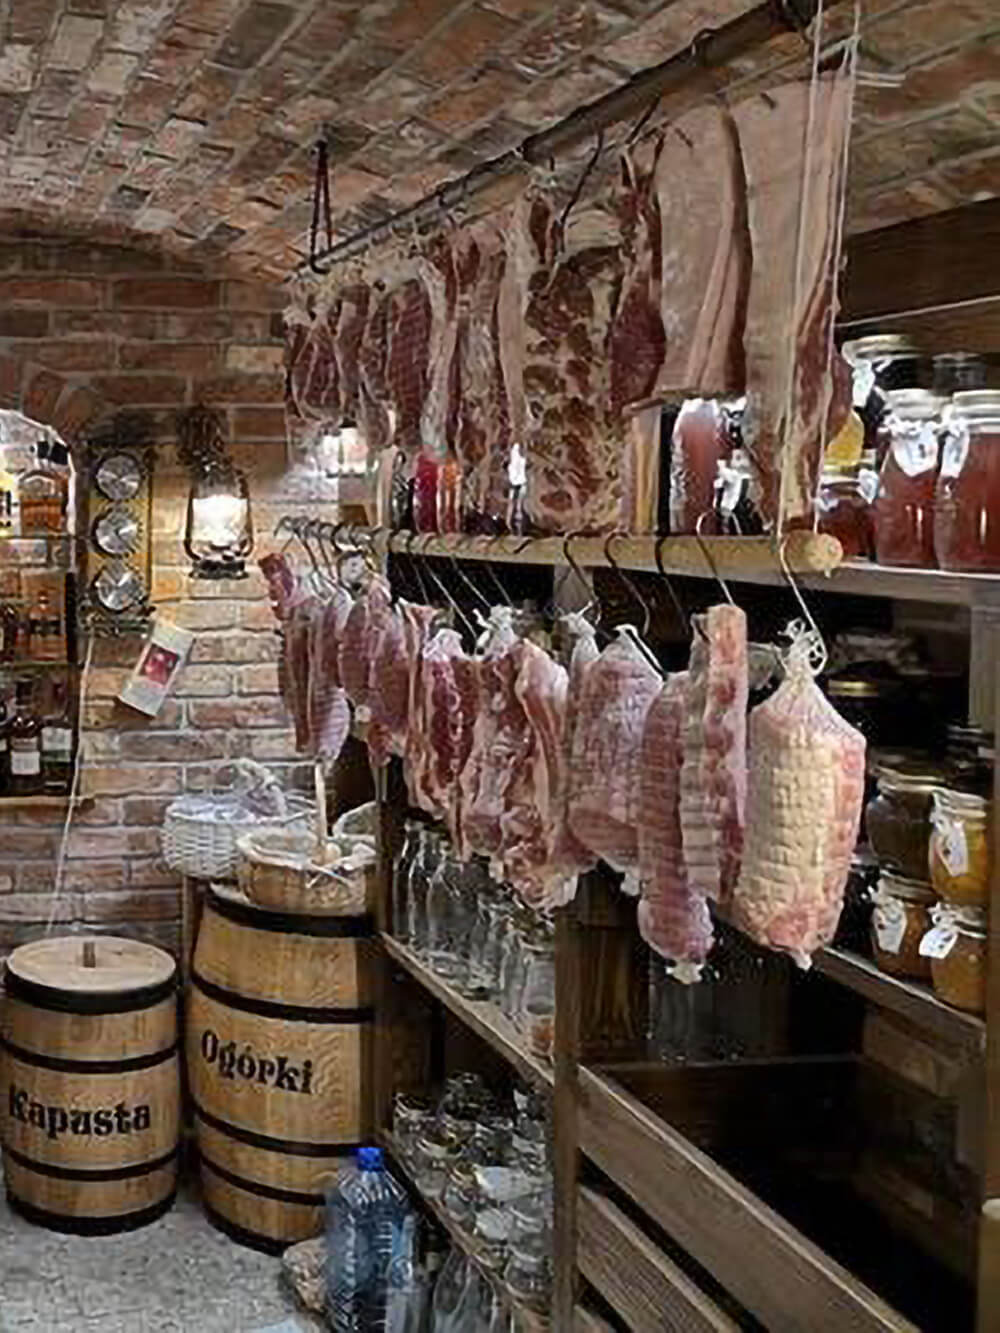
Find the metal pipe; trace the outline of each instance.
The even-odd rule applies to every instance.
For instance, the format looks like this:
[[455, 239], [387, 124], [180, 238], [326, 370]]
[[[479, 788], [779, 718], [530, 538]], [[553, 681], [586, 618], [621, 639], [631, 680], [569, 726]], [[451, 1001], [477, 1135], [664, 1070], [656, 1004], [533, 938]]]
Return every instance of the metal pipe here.
[[[710, 29], [696, 36], [689, 46], [659, 64], [639, 72], [626, 83], [593, 102], [578, 108], [552, 127], [528, 137], [519, 147], [481, 164], [404, 209], [343, 239], [315, 256], [317, 261], [329, 266], [347, 260], [379, 238], [397, 228], [411, 228], [462, 204], [503, 175], [523, 172], [524, 164], [541, 165], [601, 131], [634, 117], [667, 94], [702, 83], [704, 91], [713, 91], [711, 73], [777, 36], [806, 28], [818, 12], [819, 0], [767, 0], [718, 29]], [[294, 268], [292, 277], [311, 272], [308, 259]], [[826, 0], [825, 11], [845, 1]]]

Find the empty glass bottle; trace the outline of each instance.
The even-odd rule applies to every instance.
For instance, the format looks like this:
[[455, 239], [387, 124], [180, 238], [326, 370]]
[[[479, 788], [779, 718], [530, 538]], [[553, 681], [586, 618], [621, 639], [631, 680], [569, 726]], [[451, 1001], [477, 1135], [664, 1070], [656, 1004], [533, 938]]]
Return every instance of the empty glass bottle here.
[[397, 940], [405, 943], [409, 938], [409, 924], [408, 901], [409, 879], [413, 864], [419, 850], [420, 825], [413, 821], [407, 821], [403, 845], [396, 859], [394, 867], [392, 893], [393, 921], [393, 934]]

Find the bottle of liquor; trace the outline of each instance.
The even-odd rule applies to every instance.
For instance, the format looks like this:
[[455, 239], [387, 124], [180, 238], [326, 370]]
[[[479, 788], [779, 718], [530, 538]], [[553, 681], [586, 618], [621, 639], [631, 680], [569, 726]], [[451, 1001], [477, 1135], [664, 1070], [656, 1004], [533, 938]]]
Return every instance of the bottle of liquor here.
[[15, 685], [15, 711], [7, 724], [6, 731], [9, 752], [10, 772], [9, 792], [12, 796], [37, 794], [41, 785], [41, 723], [33, 707], [33, 689], [31, 680], [19, 679]]
[[10, 770], [7, 731], [7, 710], [6, 703], [2, 695], [0, 695], [0, 797], [6, 796], [9, 790]]
[[41, 589], [29, 613], [28, 622], [28, 658], [34, 661], [58, 661], [65, 660], [66, 648], [61, 616], [58, 609], [53, 605], [48, 591]]
[[64, 530], [66, 508], [68, 493], [68, 481], [51, 462], [51, 444], [44, 437], [36, 443], [36, 465], [21, 475], [18, 487], [20, 510], [20, 528], [22, 536], [61, 534]]
[[3, 600], [0, 596], [0, 662], [7, 663], [13, 661], [18, 649], [18, 643], [21, 620], [17, 607], [10, 601]]
[[67, 795], [71, 789], [73, 769], [74, 735], [69, 703], [69, 691], [65, 681], [57, 681], [53, 684], [51, 705], [42, 720], [40, 740], [42, 790], [49, 795]]

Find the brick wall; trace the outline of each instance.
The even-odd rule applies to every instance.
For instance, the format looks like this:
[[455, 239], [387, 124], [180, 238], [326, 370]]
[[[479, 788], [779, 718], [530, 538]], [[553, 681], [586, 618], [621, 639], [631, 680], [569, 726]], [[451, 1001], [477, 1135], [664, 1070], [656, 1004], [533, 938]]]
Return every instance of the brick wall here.
[[[158, 445], [154, 505], [154, 600], [164, 613], [198, 632], [189, 665], [174, 696], [152, 722], [113, 701], [138, 649], [138, 641], [99, 641], [83, 716], [87, 762], [83, 788], [93, 799], [74, 820], [64, 894], [54, 906], [58, 929], [128, 930], [173, 944], [179, 912], [179, 883], [158, 856], [161, 813], [174, 794], [207, 783], [218, 760], [245, 754], [276, 766], [289, 781], [296, 777], [290, 738], [276, 694], [275, 639], [261, 581], [256, 574], [236, 585], [189, 581], [181, 540], [188, 479], [174, 455], [174, 412], [199, 400], [226, 412], [235, 460], [248, 472], [261, 551], [285, 502], [282, 495], [287, 463], [282, 406], [280, 290], [231, 281], [122, 249], [39, 240], [0, 240], [0, 404], [54, 425], [70, 444], [87, 425], [119, 407], [148, 409], [154, 417]], [[60, 835], [57, 816], [41, 811], [0, 812], [0, 953], [42, 931], [51, 909], [55, 861]]]

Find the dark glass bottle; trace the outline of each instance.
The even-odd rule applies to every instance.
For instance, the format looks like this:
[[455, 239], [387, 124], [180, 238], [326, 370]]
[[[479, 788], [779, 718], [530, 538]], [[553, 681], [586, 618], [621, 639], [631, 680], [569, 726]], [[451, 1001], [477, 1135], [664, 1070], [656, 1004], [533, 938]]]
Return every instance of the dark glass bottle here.
[[0, 695], [0, 797], [7, 796], [9, 789], [10, 772], [9, 755], [9, 746], [7, 734], [7, 709], [5, 699]]
[[61, 680], [53, 684], [51, 705], [43, 718], [40, 739], [42, 788], [46, 794], [64, 795], [69, 793], [72, 780], [74, 748], [74, 733], [67, 684]]
[[6, 727], [10, 768], [9, 793], [14, 796], [38, 794], [41, 786], [41, 724], [33, 706], [33, 688], [30, 680], [20, 679], [15, 684], [15, 710]]

